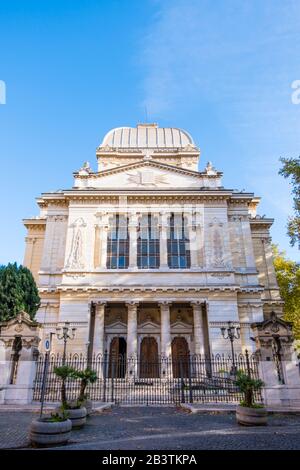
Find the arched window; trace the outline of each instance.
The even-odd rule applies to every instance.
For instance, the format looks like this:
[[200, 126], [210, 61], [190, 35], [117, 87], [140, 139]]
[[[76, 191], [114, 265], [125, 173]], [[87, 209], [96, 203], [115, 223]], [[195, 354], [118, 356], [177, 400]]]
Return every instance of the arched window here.
[[118, 214], [114, 214], [110, 220], [109, 228], [107, 238], [107, 269], [124, 269], [128, 268], [129, 262], [129, 241], [128, 222], [128, 218], [124, 215]]
[[190, 250], [188, 233], [188, 229], [186, 225], [186, 220], [182, 214], [171, 214], [169, 227], [168, 234], [168, 264], [169, 268], [177, 269], [184, 268], [190, 268]]
[[152, 214], [143, 214], [140, 218], [138, 230], [137, 241], [137, 264], [139, 269], [146, 269], [151, 268], [155, 269], [159, 268], [160, 262], [159, 230], [157, 218]]

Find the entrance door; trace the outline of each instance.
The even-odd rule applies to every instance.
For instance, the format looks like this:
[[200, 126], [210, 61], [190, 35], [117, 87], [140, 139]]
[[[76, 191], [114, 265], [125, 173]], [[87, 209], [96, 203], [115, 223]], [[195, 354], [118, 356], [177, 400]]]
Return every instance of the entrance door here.
[[109, 363], [108, 377], [120, 378], [124, 378], [126, 373], [126, 353], [127, 347], [126, 340], [121, 337], [115, 337], [111, 342], [110, 346]]
[[183, 377], [187, 378], [189, 375], [189, 349], [188, 344], [185, 338], [181, 337], [175, 337], [172, 342], [172, 359], [173, 377], [176, 378]]
[[158, 348], [157, 342], [155, 338], [151, 337], [144, 337], [141, 343], [140, 350], [140, 378], [158, 378], [159, 376]]

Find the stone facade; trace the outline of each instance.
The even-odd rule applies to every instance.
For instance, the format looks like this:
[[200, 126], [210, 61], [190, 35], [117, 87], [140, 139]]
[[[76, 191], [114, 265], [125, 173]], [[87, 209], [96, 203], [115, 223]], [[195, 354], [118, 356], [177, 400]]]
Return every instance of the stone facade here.
[[[38, 285], [42, 301], [36, 320], [43, 325], [42, 333], [43, 339], [66, 321], [77, 328], [75, 339], [67, 344], [69, 350], [94, 353], [112, 352], [115, 347], [121, 354], [140, 355], [144, 338], [155, 338], [156, 350], [150, 354], [170, 355], [177, 346], [185, 344], [185, 353], [205, 353], [230, 352], [229, 341], [222, 338], [220, 328], [230, 321], [241, 328], [241, 338], [234, 343], [237, 351], [254, 350], [255, 344], [251, 339], [250, 323], [266, 320], [272, 310], [281, 315], [282, 306], [272, 260], [269, 230], [274, 220], [256, 215], [259, 200], [253, 193], [233, 191], [222, 186], [222, 173], [214, 169], [210, 162], [202, 171], [197, 171], [200, 152], [189, 134], [179, 129], [160, 128], [152, 123], [131, 128], [114, 129], [107, 134], [97, 151], [98, 171], [94, 173], [87, 162], [74, 175], [74, 184], [71, 189], [43, 194], [37, 200], [40, 211], [39, 217], [23, 220], [28, 231], [24, 263], [33, 273]], [[52, 351], [62, 351], [62, 343], [53, 336]]]

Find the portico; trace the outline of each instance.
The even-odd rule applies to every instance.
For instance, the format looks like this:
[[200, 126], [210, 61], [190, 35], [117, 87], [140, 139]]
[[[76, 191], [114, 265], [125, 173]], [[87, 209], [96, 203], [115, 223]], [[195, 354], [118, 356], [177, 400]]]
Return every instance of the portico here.
[[[208, 327], [206, 319], [206, 302], [198, 300], [187, 302], [172, 300], [161, 300], [149, 302], [147, 298], [145, 301], [134, 300], [126, 302], [94, 301], [95, 310], [94, 323], [91, 327], [93, 331], [93, 340], [90, 348], [93, 353], [103, 355], [105, 351], [109, 354], [116, 354], [116, 338], [122, 338], [126, 345], [126, 358], [137, 357], [141, 358], [147, 349], [147, 344], [152, 344], [152, 350], [153, 357], [171, 357], [176, 350], [179, 338], [181, 338], [180, 343], [185, 345], [186, 354], [204, 354], [208, 352]], [[124, 347], [121, 354], [125, 354]]]

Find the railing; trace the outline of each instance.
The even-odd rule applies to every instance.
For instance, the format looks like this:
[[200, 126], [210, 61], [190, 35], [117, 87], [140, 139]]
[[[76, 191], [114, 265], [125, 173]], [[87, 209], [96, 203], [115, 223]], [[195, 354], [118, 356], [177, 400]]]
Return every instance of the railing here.
[[[130, 358], [119, 356], [98, 355], [88, 359], [83, 354], [71, 354], [67, 356], [66, 364], [78, 370], [83, 370], [88, 366], [97, 373], [97, 381], [87, 387], [87, 393], [90, 399], [97, 401], [131, 404], [177, 404], [185, 402], [221, 402], [232, 403], [239, 402], [243, 398], [235, 382], [237, 370], [244, 371], [253, 378], [258, 378], [258, 366], [256, 357], [247, 353], [236, 355], [233, 362], [231, 357], [220, 354], [209, 356], [192, 355], [173, 358], [159, 357], [153, 361], [149, 361], [134, 357]], [[44, 387], [45, 395], [45, 401], [51, 402], [60, 401], [60, 379], [54, 374], [54, 368], [62, 365], [62, 355], [56, 354], [52, 354], [48, 356], [40, 355], [37, 362], [37, 368], [34, 386], [34, 400], [39, 401], [41, 397], [45, 364], [45, 360], [48, 361]], [[68, 400], [74, 400], [79, 396], [80, 380], [67, 379], [66, 383], [67, 395]], [[255, 398], [257, 402], [261, 401], [260, 393], [256, 391]]]

